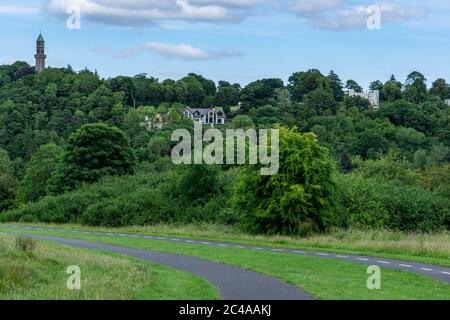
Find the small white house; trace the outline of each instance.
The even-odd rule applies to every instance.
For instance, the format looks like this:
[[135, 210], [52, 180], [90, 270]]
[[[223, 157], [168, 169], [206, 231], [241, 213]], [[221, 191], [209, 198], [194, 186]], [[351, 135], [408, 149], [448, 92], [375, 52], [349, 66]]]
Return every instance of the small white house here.
[[369, 101], [371, 105], [374, 109], [378, 109], [380, 104], [380, 91], [378, 90], [371, 91], [358, 93], [351, 89], [349, 89], [348, 92], [348, 94], [350, 97], [355, 96], [359, 96], [365, 99], [369, 100]]
[[446, 99], [445, 102], [449, 107], [450, 105], [450, 99]]

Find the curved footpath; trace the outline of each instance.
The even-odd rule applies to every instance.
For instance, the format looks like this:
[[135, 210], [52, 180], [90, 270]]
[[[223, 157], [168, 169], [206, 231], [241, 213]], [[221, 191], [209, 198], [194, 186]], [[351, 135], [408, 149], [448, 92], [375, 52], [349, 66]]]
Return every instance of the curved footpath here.
[[196, 275], [210, 282], [218, 288], [221, 298], [227, 300], [312, 300], [311, 296], [295, 287], [284, 283], [275, 278], [264, 275], [260, 273], [250, 271], [227, 265], [185, 255], [157, 252], [95, 242], [65, 238], [27, 234], [12, 233], [16, 235], [29, 237], [44, 240], [48, 240], [71, 246], [108, 251], [147, 260], [159, 264], [164, 265], [185, 271]]
[[398, 270], [407, 271], [427, 276], [439, 280], [443, 282], [450, 283], [450, 268], [446, 267], [408, 261], [404, 261], [393, 259], [378, 258], [374, 257], [349, 254], [342, 254], [327, 252], [320, 252], [307, 250], [274, 248], [264, 246], [246, 245], [234, 243], [224, 242], [198, 240], [174, 237], [155, 236], [139, 234], [85, 231], [40, 227], [18, 226], [5, 225], [3, 227], [41, 231], [50, 231], [66, 233], [76, 233], [111, 236], [150, 239], [154, 240], [214, 246], [255, 250], [262, 250], [276, 252], [296, 254], [326, 258], [336, 259], [369, 265], [377, 265], [384, 268], [388, 268]]

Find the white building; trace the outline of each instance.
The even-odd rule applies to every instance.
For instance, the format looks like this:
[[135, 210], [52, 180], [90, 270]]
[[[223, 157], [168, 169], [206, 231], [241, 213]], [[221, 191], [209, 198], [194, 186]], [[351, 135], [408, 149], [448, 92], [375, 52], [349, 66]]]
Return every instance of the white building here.
[[224, 112], [222, 108], [213, 108], [209, 109], [205, 108], [186, 108], [183, 114], [185, 116], [201, 123], [205, 125], [221, 125], [225, 124], [226, 117]]
[[363, 92], [359, 93], [351, 89], [349, 89], [348, 92], [348, 94], [350, 97], [355, 96], [359, 96], [365, 99], [369, 100], [369, 101], [371, 105], [374, 109], [378, 109], [380, 104], [380, 91], [378, 90], [371, 91], [367, 92]]
[[450, 99], [446, 99], [445, 102], [449, 107], [450, 105]]

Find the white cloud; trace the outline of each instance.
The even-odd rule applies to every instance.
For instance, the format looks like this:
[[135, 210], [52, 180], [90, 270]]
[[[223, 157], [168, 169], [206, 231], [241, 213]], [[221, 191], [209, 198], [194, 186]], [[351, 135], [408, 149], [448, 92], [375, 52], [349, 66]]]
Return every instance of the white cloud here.
[[[81, 18], [88, 20], [109, 24], [142, 27], [150, 27], [163, 21], [178, 21], [219, 23], [240, 21], [254, 12], [289, 12], [308, 22], [312, 27], [329, 30], [339, 30], [365, 27], [368, 15], [364, 10], [370, 5], [377, 4], [377, 1], [365, 0], [45, 0], [44, 11], [51, 15], [63, 18], [68, 18], [67, 9], [71, 6], [79, 6], [81, 13]], [[395, 1], [391, 0], [378, 0], [383, 2], [379, 4], [382, 8], [382, 17], [383, 23], [406, 21], [424, 15], [425, 11], [421, 9], [422, 5], [402, 0]], [[434, 3], [438, 0], [427, 0]]]
[[7, 5], [0, 5], [0, 14], [17, 15], [37, 15], [40, 13], [40, 9], [36, 7], [28, 6]]
[[[323, 16], [309, 22], [314, 26], [328, 30], [339, 30], [348, 29], [365, 28], [367, 24], [367, 20], [371, 14], [367, 12], [368, 6], [359, 5], [349, 9], [338, 10], [334, 16]], [[389, 23], [407, 21], [415, 18], [424, 16], [427, 12], [423, 9], [418, 7], [410, 7], [391, 4], [380, 5], [381, 13], [381, 23], [385, 24]]]
[[389, 23], [406, 21], [426, 15], [426, 11], [422, 6], [412, 5], [406, 3], [400, 4], [395, 4], [387, 2], [378, 4], [377, 3], [363, 4], [357, 4], [353, 1], [343, 0], [295, 0], [289, 5], [289, 10], [301, 18], [305, 19], [312, 26], [320, 29], [329, 30], [343, 30], [350, 29], [365, 28], [367, 24], [367, 20], [371, 14], [367, 12], [367, 8], [372, 5], [378, 5], [381, 11], [381, 19], [382, 23]]
[[233, 50], [212, 51], [208, 51], [198, 48], [196, 48], [190, 45], [181, 43], [177, 45], [168, 43], [156, 42], [149, 42], [140, 47], [128, 49], [124, 50], [119, 53], [119, 57], [128, 58], [136, 55], [144, 51], [151, 51], [158, 54], [170, 59], [197, 60], [210, 60], [222, 58], [233, 57], [237, 57], [242, 56], [240, 53]]
[[240, 8], [248, 8], [268, 1], [264, 0], [192, 0], [190, 1], [192, 4], [201, 5], [218, 5], [233, 8], [231, 7]]
[[302, 16], [306, 16], [318, 14], [326, 10], [334, 9], [338, 7], [343, 4], [344, 0], [295, 0], [290, 2], [289, 7], [290, 11], [298, 15]]
[[71, 6], [76, 6], [80, 8], [82, 18], [105, 23], [134, 26], [141, 26], [145, 27], [154, 25], [155, 21], [166, 20], [200, 21], [213, 22], [227, 22], [241, 20], [250, 9], [267, 0], [129, 0], [131, 1], [122, 0], [47, 0], [44, 7], [49, 14], [63, 17], [67, 15], [67, 9]]

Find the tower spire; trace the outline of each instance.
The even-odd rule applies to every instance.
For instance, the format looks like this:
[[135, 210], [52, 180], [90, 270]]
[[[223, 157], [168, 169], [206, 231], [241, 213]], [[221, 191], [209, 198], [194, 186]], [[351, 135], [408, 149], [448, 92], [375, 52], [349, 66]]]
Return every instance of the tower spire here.
[[46, 63], [45, 65], [45, 60], [47, 56], [45, 54], [45, 41], [42, 35], [42, 34], [41, 30], [40, 33], [36, 41], [36, 56], [35, 54], [36, 64], [35, 69], [37, 73], [38, 73], [45, 69]]

